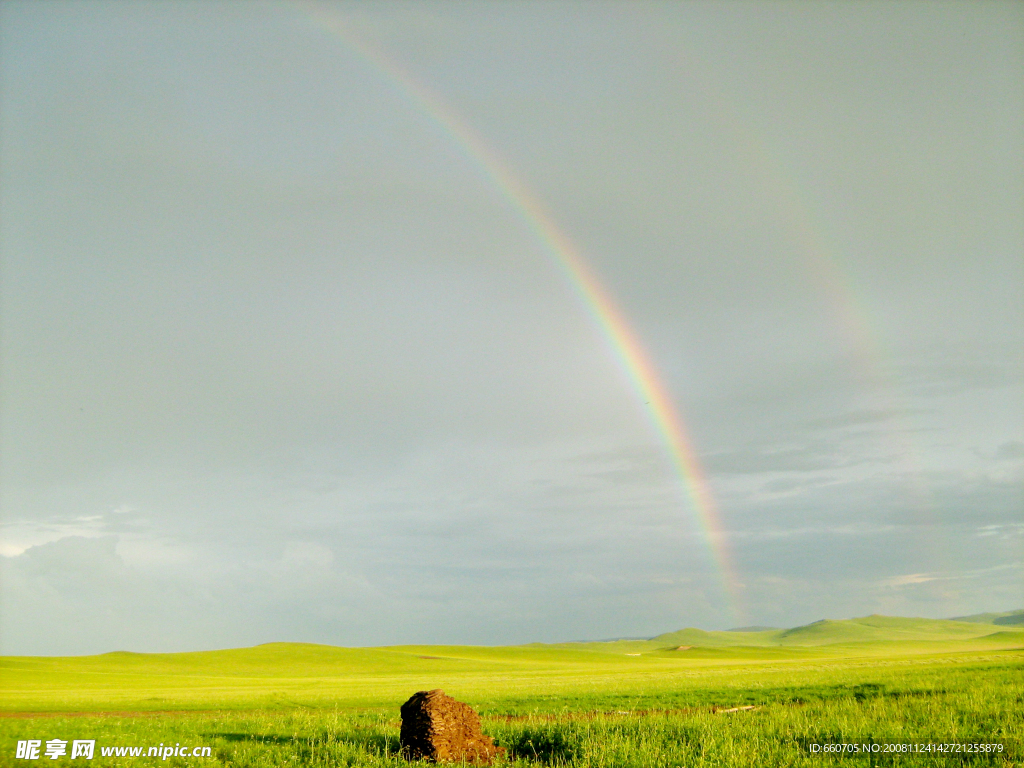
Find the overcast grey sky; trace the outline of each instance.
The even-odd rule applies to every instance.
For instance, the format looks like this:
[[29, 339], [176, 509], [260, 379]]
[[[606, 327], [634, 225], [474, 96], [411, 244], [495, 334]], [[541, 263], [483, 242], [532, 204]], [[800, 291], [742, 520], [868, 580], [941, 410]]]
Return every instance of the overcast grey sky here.
[[[0, 246], [3, 306], [0, 357], [0, 652], [27, 654], [189, 650], [287, 640], [359, 645], [417, 642], [508, 643], [649, 635], [686, 626], [788, 625], [874, 613], [936, 617], [1024, 607], [1024, 4], [1016, 3], [441, 3], [4, 2], [0, 3]], [[702, 526], [642, 398], [553, 255], [467, 145], [415, 95], [426, 87], [510, 169], [578, 248], [620, 307], [681, 414], [716, 501], [736, 572], [731, 601]]]

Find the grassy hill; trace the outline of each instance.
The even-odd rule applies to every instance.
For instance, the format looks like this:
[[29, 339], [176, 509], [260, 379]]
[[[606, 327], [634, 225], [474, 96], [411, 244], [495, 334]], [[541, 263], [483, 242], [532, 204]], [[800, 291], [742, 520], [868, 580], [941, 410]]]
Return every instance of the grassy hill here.
[[1024, 609], [999, 613], [983, 613], [949, 619], [953, 621], [979, 623], [1009, 626], [1024, 625]]
[[992, 633], [992, 627], [983, 625], [975, 626], [961, 622], [938, 620], [891, 617], [874, 615], [866, 617], [839, 621], [824, 620], [804, 626], [782, 631], [778, 636], [779, 643], [785, 645], [825, 645], [843, 643], [945, 640], [957, 640], [980, 637]]
[[0, 657], [0, 711], [61, 711], [274, 708], [340, 706], [355, 708], [399, 704], [413, 691], [440, 687], [457, 696], [485, 704], [500, 690], [504, 699], [540, 701], [552, 690], [585, 698], [608, 688], [645, 691], [644, 696], [699, 673], [702, 678], [725, 680], [742, 668], [759, 665], [785, 681], [786, 669], [840, 659], [863, 660], [927, 658], [950, 653], [968, 657], [984, 652], [1006, 652], [1018, 658], [1024, 646], [1024, 628], [969, 622], [871, 616], [839, 621], [821, 621], [792, 629], [745, 632], [686, 629], [649, 639], [502, 647], [458, 646], [400, 646], [377, 648], [347, 648], [303, 643], [274, 643], [247, 648], [189, 653], [152, 654], [120, 652], [78, 657]]
[[1024, 616], [1023, 612], [990, 615], [1000, 624], [967, 621], [963, 619], [942, 620], [894, 617], [876, 615], [844, 620], [822, 620], [790, 629], [708, 631], [691, 628], [663, 634], [647, 640], [563, 644], [559, 647], [606, 653], [640, 654], [658, 651], [688, 651], [699, 648], [733, 648], [812, 647], [858, 644], [888, 644], [896, 642], [924, 642], [937, 641], [952, 642], [977, 639], [995, 635], [997, 626], [1017, 626], [1002, 618]]

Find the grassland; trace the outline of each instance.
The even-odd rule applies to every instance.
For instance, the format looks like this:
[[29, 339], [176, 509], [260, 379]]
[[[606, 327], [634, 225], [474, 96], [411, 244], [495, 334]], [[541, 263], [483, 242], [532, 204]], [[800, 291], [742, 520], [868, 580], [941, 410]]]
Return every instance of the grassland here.
[[[0, 659], [0, 765], [30, 764], [13, 758], [18, 739], [97, 739], [97, 745], [211, 745], [212, 758], [169, 758], [166, 765], [398, 765], [398, 707], [414, 691], [438, 687], [473, 706], [482, 714], [486, 731], [512, 752], [511, 764], [586, 766], [737, 766], [951, 764], [1024, 765], [1024, 629], [981, 623], [868, 617], [844, 622], [821, 622], [790, 630], [709, 633], [688, 629], [649, 640], [509, 647], [419, 646], [355, 649], [303, 644], [273, 644], [233, 650], [175, 654], [114, 653], [87, 657], [11, 657]], [[1003, 752], [936, 756], [876, 753], [845, 756], [810, 752], [814, 744], [952, 743], [1002, 743]], [[103, 757], [98, 754], [88, 765], [136, 765], [164, 762], [152, 757]]]

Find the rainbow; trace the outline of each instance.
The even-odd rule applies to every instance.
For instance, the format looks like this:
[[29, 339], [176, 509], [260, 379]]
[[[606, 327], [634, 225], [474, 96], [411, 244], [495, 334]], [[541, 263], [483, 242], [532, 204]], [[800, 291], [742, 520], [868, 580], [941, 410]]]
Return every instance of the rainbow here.
[[344, 41], [346, 45], [400, 88], [419, 110], [428, 115], [445, 131], [507, 201], [548, 253], [602, 332], [661, 439], [695, 512], [717, 570], [733, 616], [740, 615], [740, 585], [715, 499], [681, 417], [648, 354], [609, 291], [574, 243], [556, 223], [536, 197], [477, 132], [435, 93], [394, 60], [351, 33], [338, 18], [328, 14], [315, 3], [302, 3], [311, 18], [323, 29]]

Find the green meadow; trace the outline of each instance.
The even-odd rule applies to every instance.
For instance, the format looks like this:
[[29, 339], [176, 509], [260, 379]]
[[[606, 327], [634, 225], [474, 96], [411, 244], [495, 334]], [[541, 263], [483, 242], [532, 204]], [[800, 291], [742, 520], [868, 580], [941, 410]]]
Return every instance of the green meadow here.
[[[352, 648], [285, 643], [230, 650], [167, 654], [112, 653], [81, 657], [6, 657], [0, 660], [0, 765], [38, 764], [15, 757], [18, 740], [96, 739], [94, 759], [40, 758], [47, 764], [75, 763], [85, 765], [386, 766], [407, 764], [398, 756], [399, 705], [417, 690], [439, 688], [473, 706], [482, 716], [485, 731], [509, 750], [509, 765], [624, 766], [964, 765], [1024, 765], [1024, 625], [993, 620], [1018, 614], [997, 614], [968, 621], [939, 621], [875, 616], [845, 621], [824, 621], [792, 629], [708, 633], [692, 628], [646, 640], [505, 647], [435, 646]], [[99, 748], [161, 745], [210, 746], [210, 757], [103, 756]], [[949, 745], [1000, 744], [965, 752], [935, 752]], [[853, 744], [845, 755], [825, 750]], [[926, 754], [898, 750], [931, 748]]]

